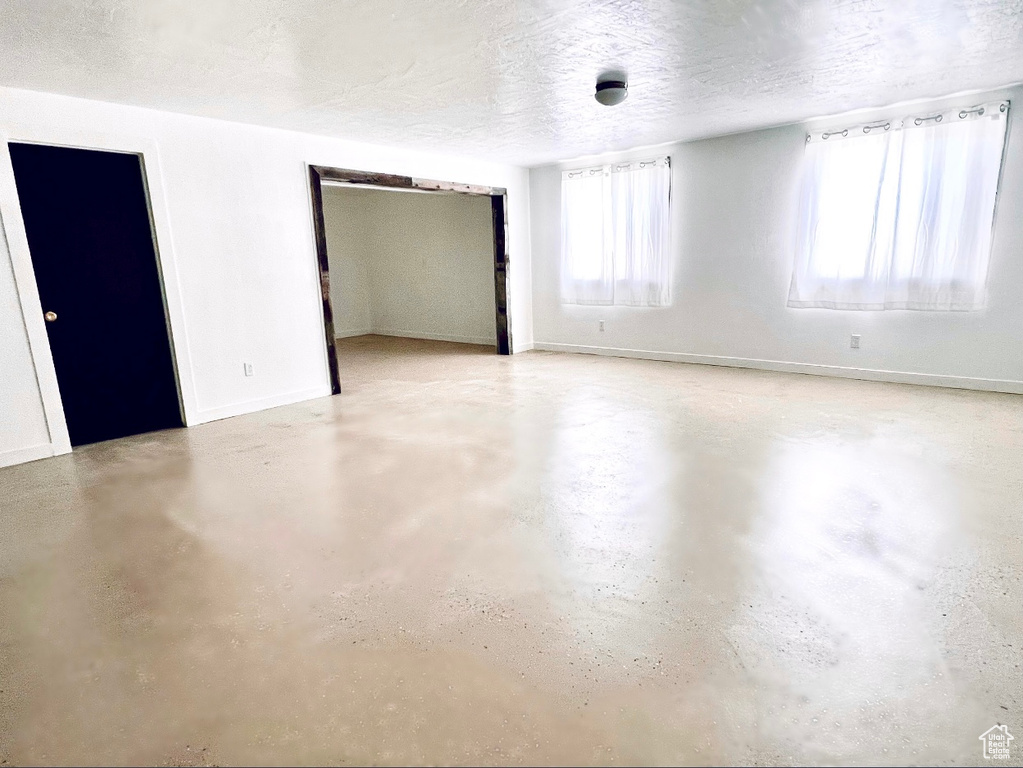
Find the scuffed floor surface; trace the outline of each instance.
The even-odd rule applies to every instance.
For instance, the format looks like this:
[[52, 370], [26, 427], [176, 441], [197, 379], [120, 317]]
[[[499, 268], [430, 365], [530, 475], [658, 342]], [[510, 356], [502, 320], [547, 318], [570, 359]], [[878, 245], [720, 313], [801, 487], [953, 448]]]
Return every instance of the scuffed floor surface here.
[[698, 366], [533, 352], [503, 359], [480, 347], [365, 337], [339, 343], [344, 394], [187, 429], [114, 441], [0, 472], [0, 760], [6, 763], [299, 764], [483, 763], [488, 764], [980, 764], [980, 734], [1000, 722], [1015, 735], [1011, 765], [1023, 757], [1023, 410], [1020, 397]]

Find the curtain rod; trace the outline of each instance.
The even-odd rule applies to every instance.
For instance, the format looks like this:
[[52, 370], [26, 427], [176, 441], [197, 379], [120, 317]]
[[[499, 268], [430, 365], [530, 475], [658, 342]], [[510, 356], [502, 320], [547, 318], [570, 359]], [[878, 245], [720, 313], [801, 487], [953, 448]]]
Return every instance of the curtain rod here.
[[[958, 115], [959, 119], [965, 119], [971, 115], [984, 116], [986, 109], [986, 105], [977, 105], [970, 108], [959, 109]], [[875, 129], [882, 128], [886, 131], [890, 129], [892, 124], [890, 120], [862, 125], [862, 133], [868, 134]], [[919, 126], [928, 121], [942, 122], [945, 113], [941, 112], [928, 116], [918, 116], [913, 119], [914, 125]], [[842, 130], [825, 131], [820, 134], [822, 139], [826, 140], [833, 136], [847, 137], [850, 131], [857, 126], [840, 129]], [[1006, 100], [999, 103], [999, 112], [1006, 113], [1010, 102]], [[811, 139], [812, 133], [808, 133], [806, 139], [808, 143]]]

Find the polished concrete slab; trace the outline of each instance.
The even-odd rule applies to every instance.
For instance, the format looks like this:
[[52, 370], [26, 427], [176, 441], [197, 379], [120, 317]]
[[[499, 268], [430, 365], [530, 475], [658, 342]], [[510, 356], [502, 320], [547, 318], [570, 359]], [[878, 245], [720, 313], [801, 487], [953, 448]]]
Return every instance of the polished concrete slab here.
[[979, 734], [1002, 722], [1019, 738], [1010, 765], [1023, 755], [1023, 399], [1013, 396], [667, 363], [533, 352], [502, 359], [481, 347], [366, 337], [340, 342], [343, 394], [197, 427], [92, 445], [66, 456], [0, 470], [0, 760], [6, 763], [293, 764], [977, 764], [983, 762]]

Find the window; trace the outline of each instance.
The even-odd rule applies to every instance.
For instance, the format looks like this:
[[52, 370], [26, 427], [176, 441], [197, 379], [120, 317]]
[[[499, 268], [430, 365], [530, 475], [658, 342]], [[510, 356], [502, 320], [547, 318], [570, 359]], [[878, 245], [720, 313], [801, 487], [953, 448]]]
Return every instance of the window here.
[[670, 211], [670, 163], [667, 157], [655, 160], [617, 164], [564, 172], [562, 178], [562, 240], [561, 295], [564, 303], [603, 305], [666, 306], [671, 302]]
[[1009, 102], [997, 103], [807, 136], [795, 263], [788, 306], [876, 310], [886, 309], [971, 310], [984, 306], [992, 228]]

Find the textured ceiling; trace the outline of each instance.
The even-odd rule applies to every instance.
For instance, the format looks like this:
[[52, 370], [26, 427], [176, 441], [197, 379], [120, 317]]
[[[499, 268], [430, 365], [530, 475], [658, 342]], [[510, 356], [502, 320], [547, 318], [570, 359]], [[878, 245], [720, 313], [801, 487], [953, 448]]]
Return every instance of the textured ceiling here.
[[[5, 0], [0, 18], [0, 84], [369, 141], [457, 153], [526, 165], [619, 149], [739, 131], [900, 101], [1023, 82], [1023, 0], [582, 0], [253, 0], [188, 2], [160, 0]], [[630, 97], [621, 107], [603, 108], [591, 96], [597, 73], [614, 67], [629, 73]]]

